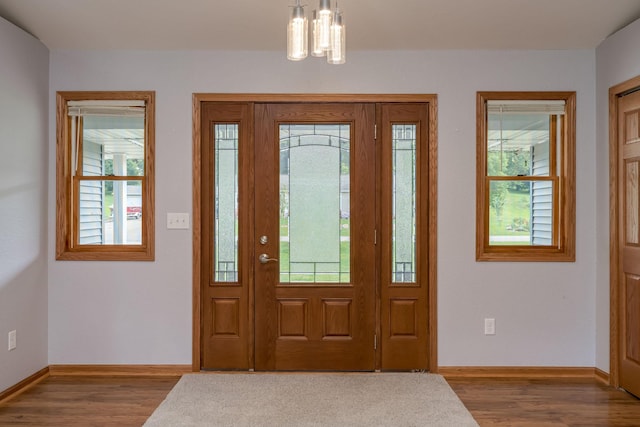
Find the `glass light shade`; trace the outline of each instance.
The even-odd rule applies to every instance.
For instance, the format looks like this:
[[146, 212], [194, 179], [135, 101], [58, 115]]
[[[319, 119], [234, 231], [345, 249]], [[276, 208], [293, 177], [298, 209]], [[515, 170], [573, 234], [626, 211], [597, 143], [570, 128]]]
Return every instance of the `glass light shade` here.
[[318, 29], [318, 48], [326, 52], [326, 51], [330, 49], [331, 38], [330, 37], [330, 32], [332, 21], [332, 13], [330, 9], [330, 0], [320, 0], [320, 4], [317, 19], [319, 20]]
[[304, 8], [300, 5], [298, 0], [297, 5], [293, 7], [291, 17], [288, 24], [287, 33], [287, 59], [294, 61], [298, 61], [307, 57], [308, 53], [308, 26], [306, 17], [304, 14]]
[[320, 20], [317, 15], [317, 11], [314, 9], [313, 14], [311, 26], [312, 28], [312, 49], [311, 54], [316, 57], [320, 57], [325, 56], [326, 50], [321, 47], [320, 40]]
[[330, 48], [327, 53], [327, 61], [331, 64], [344, 64], [346, 61], [346, 37], [345, 39], [346, 28], [343, 21], [341, 12], [336, 10], [333, 21], [330, 28]]

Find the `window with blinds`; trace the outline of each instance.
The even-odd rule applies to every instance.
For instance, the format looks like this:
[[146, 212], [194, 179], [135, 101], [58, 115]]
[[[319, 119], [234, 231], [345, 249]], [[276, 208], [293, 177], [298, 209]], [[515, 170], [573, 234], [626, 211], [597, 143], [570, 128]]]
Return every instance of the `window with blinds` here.
[[575, 154], [575, 93], [479, 93], [478, 98], [477, 183], [478, 195], [477, 218], [477, 260], [573, 260], [575, 210], [574, 206]]
[[153, 198], [154, 92], [58, 92], [57, 171], [58, 212], [57, 219], [57, 259], [135, 259], [142, 260], [153, 259]]

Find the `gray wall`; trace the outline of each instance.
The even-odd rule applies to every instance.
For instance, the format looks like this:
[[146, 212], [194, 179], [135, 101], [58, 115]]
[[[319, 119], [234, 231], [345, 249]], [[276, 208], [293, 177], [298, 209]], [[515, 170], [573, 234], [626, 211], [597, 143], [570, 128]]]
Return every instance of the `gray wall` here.
[[[43, 44], [0, 17], [0, 384], [0, 392], [48, 365], [47, 350], [47, 243], [46, 220], [47, 210], [48, 102], [49, 52]], [[7, 335], [10, 330], [17, 330], [17, 348], [10, 353], [7, 349]]]
[[[595, 366], [608, 372], [609, 359], [608, 162], [608, 88], [640, 74], [640, 20], [609, 38], [596, 51], [444, 51], [422, 52], [350, 52], [347, 65], [331, 67], [312, 57], [301, 63], [287, 63], [283, 52], [104, 52], [52, 51], [50, 73], [48, 49], [36, 40], [0, 18], [0, 188], [0, 391], [51, 363], [191, 363], [191, 232], [164, 229], [166, 212], [191, 211], [191, 93], [204, 92], [437, 93], [439, 98], [439, 214], [438, 221], [439, 353], [441, 365]], [[475, 162], [475, 92], [479, 90], [576, 90], [578, 94], [577, 263], [478, 263], [474, 262]], [[54, 262], [55, 228], [55, 90], [131, 90], [157, 90], [157, 261], [149, 263]], [[489, 338], [482, 335], [482, 318], [497, 318], [497, 334]], [[18, 349], [6, 351], [7, 332], [18, 330]]]
[[608, 94], [609, 88], [623, 82], [640, 75], [640, 21], [635, 21], [603, 42], [596, 50], [597, 66], [597, 142], [596, 150], [597, 198], [596, 210], [597, 214], [597, 242], [596, 311], [597, 320], [596, 339], [597, 344], [596, 361], [596, 366], [604, 371], [609, 372], [609, 271], [609, 159], [608, 151], [609, 143], [609, 122]]
[[[192, 134], [191, 102], [193, 92], [408, 93], [434, 93], [438, 95], [439, 170], [438, 175], [438, 253], [439, 365], [532, 366], [595, 366], [596, 294], [596, 201], [594, 166], [596, 162], [595, 51], [453, 51], [349, 52], [346, 65], [333, 67], [314, 57], [299, 63], [288, 62], [283, 52], [177, 51], [51, 51], [49, 114], [49, 144], [55, 144], [55, 90], [153, 90], [157, 91], [156, 142], [156, 262], [54, 262], [55, 197], [54, 152], [49, 155], [49, 363], [191, 363], [192, 246], [191, 230], [166, 230], [166, 212], [191, 212]], [[577, 261], [573, 263], [476, 263], [475, 258], [475, 217], [476, 91], [577, 90]], [[496, 336], [483, 335], [483, 318], [496, 317]]]

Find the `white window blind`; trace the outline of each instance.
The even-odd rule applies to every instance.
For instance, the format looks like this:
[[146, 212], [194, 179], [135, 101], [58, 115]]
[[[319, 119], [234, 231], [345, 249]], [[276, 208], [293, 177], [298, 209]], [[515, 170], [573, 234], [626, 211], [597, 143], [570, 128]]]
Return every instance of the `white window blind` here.
[[145, 113], [145, 102], [140, 100], [87, 100], [83, 101], [68, 101], [68, 115], [73, 117], [80, 116], [126, 116], [143, 117]]
[[552, 115], [561, 115], [565, 113], [565, 100], [487, 100], [487, 111], [490, 113], [524, 113], [528, 114], [535, 113], [546, 113]]

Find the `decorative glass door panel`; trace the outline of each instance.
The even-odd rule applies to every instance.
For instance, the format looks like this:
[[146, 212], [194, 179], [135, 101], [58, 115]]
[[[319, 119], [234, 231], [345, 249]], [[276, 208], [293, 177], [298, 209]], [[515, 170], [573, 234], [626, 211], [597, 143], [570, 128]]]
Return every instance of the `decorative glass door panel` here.
[[215, 201], [214, 206], [214, 228], [215, 232], [214, 243], [214, 282], [238, 282], [238, 276], [238, 159], [238, 124], [215, 124], [214, 135], [214, 159], [215, 163], [214, 186]]
[[393, 124], [392, 129], [393, 181], [392, 204], [393, 215], [392, 232], [392, 282], [397, 283], [415, 283], [416, 222], [416, 124]]
[[280, 282], [285, 283], [350, 283], [350, 220], [349, 216], [350, 184], [350, 124], [281, 124], [279, 128], [280, 138]]

